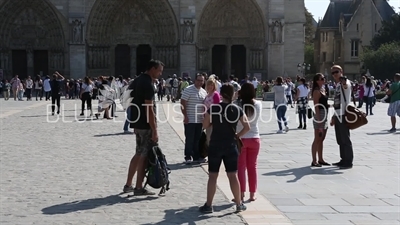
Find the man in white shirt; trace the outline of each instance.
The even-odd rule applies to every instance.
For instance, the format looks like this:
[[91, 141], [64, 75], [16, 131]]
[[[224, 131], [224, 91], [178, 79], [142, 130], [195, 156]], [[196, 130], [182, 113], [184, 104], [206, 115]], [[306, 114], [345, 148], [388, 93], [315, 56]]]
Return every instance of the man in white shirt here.
[[202, 125], [204, 113], [204, 107], [203, 102], [207, 95], [207, 93], [202, 87], [205, 81], [205, 77], [202, 75], [197, 75], [195, 79], [195, 83], [184, 89], [182, 93], [181, 101], [181, 108], [184, 119], [185, 146], [184, 154], [186, 164], [190, 164], [194, 161], [202, 162], [206, 161], [200, 157], [199, 146], [199, 141], [201, 137], [202, 131]]
[[339, 144], [340, 150], [340, 154], [341, 160], [337, 163], [332, 164], [343, 169], [347, 169], [352, 168], [353, 164], [353, 148], [352, 143], [350, 139], [350, 131], [347, 126], [347, 122], [345, 116], [346, 111], [347, 107], [350, 103], [351, 99], [351, 91], [352, 93], [351, 83], [348, 79], [343, 76], [343, 69], [338, 65], [334, 65], [331, 69], [333, 78], [336, 83], [336, 87], [334, 97], [334, 102], [333, 106], [335, 110], [335, 113], [331, 120], [331, 126], [335, 126], [335, 131], [337, 143]]

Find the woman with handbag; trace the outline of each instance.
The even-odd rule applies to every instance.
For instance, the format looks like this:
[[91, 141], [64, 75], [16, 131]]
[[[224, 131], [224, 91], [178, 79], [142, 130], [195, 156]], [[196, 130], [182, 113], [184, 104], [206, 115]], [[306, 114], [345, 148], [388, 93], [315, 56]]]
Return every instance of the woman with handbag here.
[[[324, 88], [325, 80], [324, 74], [318, 73], [313, 77], [312, 96], [314, 103], [314, 110], [315, 110], [313, 122], [314, 130], [314, 140], [311, 147], [312, 151], [312, 160], [311, 167], [321, 167], [322, 165], [326, 166], [330, 166], [330, 164], [324, 161], [323, 156], [323, 143], [325, 139], [328, 127], [327, 119], [329, 106], [328, 103], [328, 94]], [[318, 155], [318, 161], [317, 158], [317, 153]]]
[[[199, 208], [202, 213], [213, 213], [212, 203], [217, 187], [217, 180], [221, 163], [223, 161], [230, 184], [231, 190], [233, 194], [236, 205], [236, 213], [247, 209], [241, 199], [240, 187], [237, 174], [238, 168], [238, 164], [239, 152], [242, 146], [241, 139], [239, 139], [251, 129], [246, 115], [244, 114], [242, 109], [236, 105], [232, 104], [232, 100], [235, 92], [233, 86], [228, 83], [223, 85], [220, 90], [220, 94], [222, 97], [222, 102], [211, 106], [209, 110], [207, 110], [203, 123], [203, 128], [209, 128], [212, 122], [213, 130], [210, 140], [208, 159], [209, 163], [208, 165], [209, 175], [207, 190], [207, 200], [205, 204]], [[236, 128], [239, 121], [242, 125], [243, 129], [236, 133]]]
[[93, 84], [89, 77], [85, 77], [84, 81], [82, 84], [81, 89], [80, 98], [82, 102], [81, 108], [81, 112], [80, 116], [84, 116], [85, 105], [85, 101], [87, 105], [87, 109], [90, 110], [90, 116], [94, 115], [93, 114], [92, 107], [92, 98], [93, 88]]
[[[256, 95], [254, 87], [251, 83], [244, 83], [239, 92], [240, 100], [238, 104], [242, 109], [248, 118], [250, 126], [250, 131], [242, 136], [243, 147], [239, 156], [238, 169], [238, 176], [240, 185], [242, 202], [244, 198], [247, 184], [246, 179], [246, 169], [247, 171], [249, 188], [250, 196], [249, 201], [255, 201], [256, 199], [255, 195], [257, 188], [257, 160], [260, 148], [260, 137], [258, 123], [259, 118], [261, 111], [262, 106], [261, 102], [256, 100]], [[236, 130], [241, 130], [243, 127], [239, 122]]]

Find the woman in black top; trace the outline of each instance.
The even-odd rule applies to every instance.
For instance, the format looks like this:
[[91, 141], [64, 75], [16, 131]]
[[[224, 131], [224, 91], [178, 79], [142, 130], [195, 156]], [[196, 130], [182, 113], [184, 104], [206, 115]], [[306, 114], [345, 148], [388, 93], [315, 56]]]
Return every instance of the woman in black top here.
[[[203, 128], [208, 128], [212, 123], [213, 129], [210, 140], [208, 157], [209, 163], [209, 178], [207, 188], [207, 201], [199, 210], [204, 213], [209, 213], [213, 212], [212, 203], [216, 190], [217, 180], [222, 161], [224, 164], [236, 205], [236, 212], [247, 210], [242, 201], [237, 173], [238, 167], [239, 148], [238, 150], [237, 145], [236, 136], [240, 138], [251, 129], [247, 118], [242, 109], [236, 105], [231, 103], [235, 93], [234, 88], [231, 84], [224, 84], [220, 90], [220, 94], [222, 97], [222, 102], [218, 104], [214, 104], [208, 109], [203, 122]], [[239, 121], [243, 125], [243, 129], [237, 133], [236, 128]]]
[[[325, 79], [323, 74], [318, 73], [313, 77], [312, 97], [314, 102], [314, 106], [315, 112], [313, 120], [314, 130], [314, 140], [312, 144], [312, 160], [311, 167], [320, 167], [324, 165], [328, 166], [331, 165], [323, 160], [323, 142], [326, 136], [328, 125], [327, 119], [329, 106], [328, 103], [328, 91], [330, 90], [325, 90]], [[317, 159], [317, 153], [318, 155], [318, 162]]]

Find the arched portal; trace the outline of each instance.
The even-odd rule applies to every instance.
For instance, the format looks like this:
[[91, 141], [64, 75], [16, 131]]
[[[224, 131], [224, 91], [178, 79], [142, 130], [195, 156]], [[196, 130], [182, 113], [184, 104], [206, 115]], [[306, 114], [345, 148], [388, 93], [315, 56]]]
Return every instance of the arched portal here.
[[238, 77], [244, 77], [248, 71], [260, 71], [264, 69], [263, 57], [265, 53], [266, 40], [265, 39], [265, 29], [264, 20], [260, 8], [255, 0], [209, 0], [202, 13], [197, 32], [198, 61], [197, 65], [199, 70], [210, 71], [222, 77], [232, 74]]
[[[179, 65], [178, 60], [178, 27], [176, 19], [172, 9], [167, 0], [97, 0], [90, 15], [87, 31], [87, 62], [89, 74], [93, 75], [108, 74], [131, 76], [135, 75], [143, 66], [141, 63], [143, 57], [147, 59], [150, 57], [159, 59], [166, 64], [166, 69], [176, 69]], [[131, 60], [120, 63], [118, 60], [125, 57]], [[116, 68], [119, 64], [126, 69]], [[149, 52], [148, 47], [152, 50]]]
[[6, 0], [0, 7], [0, 67], [7, 77], [17, 74], [24, 79], [27, 76], [33, 76], [37, 74], [47, 75], [51, 71], [57, 70], [62, 72], [65, 66], [64, 57], [64, 34], [61, 22], [58, 18], [56, 11], [48, 0]]

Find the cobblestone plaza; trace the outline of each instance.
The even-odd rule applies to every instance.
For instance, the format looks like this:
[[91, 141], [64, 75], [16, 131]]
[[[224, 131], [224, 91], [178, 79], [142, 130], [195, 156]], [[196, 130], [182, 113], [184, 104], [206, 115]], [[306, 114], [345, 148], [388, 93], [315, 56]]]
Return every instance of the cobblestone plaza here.
[[[179, 121], [182, 116], [174, 112], [171, 104], [165, 102], [157, 104], [159, 120], [168, 122], [159, 124], [160, 144], [171, 166], [171, 190], [163, 197], [146, 198], [138, 197], [128, 198], [119, 194], [125, 181], [128, 164], [134, 152], [135, 136], [122, 134], [124, 115], [122, 111], [117, 112], [117, 121], [110, 120], [90, 121], [79, 117], [80, 101], [61, 100], [64, 108], [59, 119], [47, 115], [46, 102], [31, 102], [7, 101], [0, 99], [1, 152], [0, 177], [0, 223], [6, 225], [25, 224], [152, 224], [169, 225], [184, 224], [237, 225], [241, 224], [274, 225], [398, 225], [400, 221], [399, 161], [400, 133], [389, 134], [390, 122], [386, 114], [387, 104], [378, 103], [375, 108], [375, 115], [370, 117], [367, 126], [351, 132], [355, 153], [354, 167], [350, 170], [339, 170], [334, 167], [310, 168], [310, 147], [313, 137], [313, 129], [303, 130], [292, 129], [286, 134], [276, 134], [277, 125], [271, 102], [263, 102], [262, 122], [259, 123], [262, 143], [258, 164], [259, 182], [257, 202], [247, 204], [248, 210], [240, 214], [233, 214], [229, 184], [224, 174], [220, 175], [218, 182], [219, 187], [215, 199], [215, 214], [201, 215], [197, 208], [205, 202], [207, 177], [206, 166], [183, 166], [183, 126]], [[324, 150], [325, 160], [332, 163], [339, 160], [339, 152], [333, 129], [329, 128]], [[291, 108], [288, 112], [290, 128], [297, 127], [295, 111]]]

